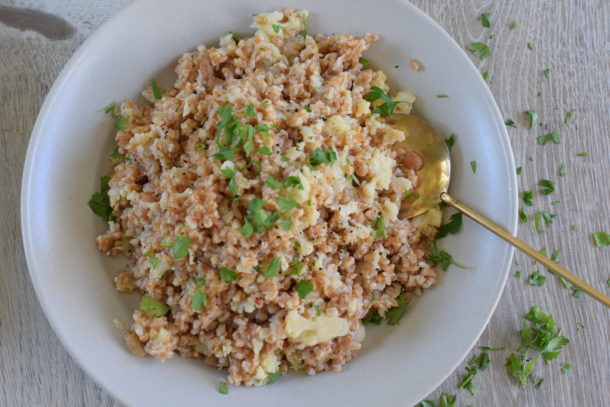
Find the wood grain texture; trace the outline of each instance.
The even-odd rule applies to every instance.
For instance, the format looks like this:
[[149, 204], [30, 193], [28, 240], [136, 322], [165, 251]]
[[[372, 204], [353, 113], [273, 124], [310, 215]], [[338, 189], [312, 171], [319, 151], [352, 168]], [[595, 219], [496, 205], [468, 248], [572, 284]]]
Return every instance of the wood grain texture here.
[[[482, 72], [490, 72], [489, 85], [504, 115], [518, 123], [509, 132], [517, 166], [523, 166], [523, 173], [518, 177], [520, 189], [537, 191], [537, 181], [546, 178], [557, 181], [556, 192], [548, 197], [535, 192], [535, 206], [527, 209], [530, 214], [545, 210], [558, 214], [548, 233], [536, 233], [531, 221], [519, 227], [519, 237], [535, 247], [548, 247], [549, 253], [559, 248], [561, 263], [595, 286], [609, 293], [606, 282], [610, 277], [610, 247], [594, 248], [590, 234], [599, 231], [610, 232], [610, 106], [609, 102], [610, 30], [610, 3], [606, 0], [485, 0], [414, 0], [415, 4], [431, 16], [463, 47], [477, 40], [490, 44], [492, 56], [484, 61], [471, 57]], [[127, 4], [127, 0], [92, 2], [81, 0], [0, 0], [1, 5], [43, 10], [67, 20], [76, 30], [74, 37], [61, 41], [52, 41], [34, 32], [24, 32], [0, 25], [0, 203], [5, 215], [0, 218], [0, 253], [3, 259], [0, 276], [0, 406], [120, 406], [118, 402], [92, 382], [72, 360], [54, 335], [37, 302], [27, 273], [19, 226], [19, 196], [22, 167], [28, 140], [38, 110], [51, 85], [70, 56], [91, 31]], [[508, 377], [503, 365], [508, 352], [491, 353], [491, 366], [475, 379], [476, 396], [456, 388], [464, 375], [464, 363], [477, 352], [476, 348], [453, 374], [428, 398], [437, 400], [441, 392], [458, 394], [458, 406], [501, 406], [511, 404], [522, 406], [610, 406], [610, 313], [587, 297], [575, 298], [550, 276], [542, 288], [527, 285], [527, 276], [536, 269], [525, 256], [517, 253], [511, 275], [496, 311], [479, 341], [478, 346], [516, 346], [520, 317], [536, 304], [554, 315], [571, 341], [559, 358], [548, 365], [536, 367], [536, 374], [546, 379], [538, 390], [532, 386], [522, 389]], [[559, 129], [564, 137], [561, 145], [538, 146], [535, 137]], [[524, 110], [536, 109], [544, 126], [529, 130]], [[484, 29], [477, 17], [484, 12], [491, 12], [492, 29]], [[565, 113], [576, 108], [573, 124], [563, 125]], [[564, 361], [573, 365], [571, 373], [562, 374], [559, 367]], [[558, 176], [560, 164], [566, 164], [567, 176]], [[548, 79], [541, 74], [546, 67], [552, 71]], [[519, 23], [518, 29], [508, 29], [513, 20]], [[575, 157], [581, 151], [588, 151], [589, 157]], [[518, 270], [524, 274], [520, 279], [511, 276]]]

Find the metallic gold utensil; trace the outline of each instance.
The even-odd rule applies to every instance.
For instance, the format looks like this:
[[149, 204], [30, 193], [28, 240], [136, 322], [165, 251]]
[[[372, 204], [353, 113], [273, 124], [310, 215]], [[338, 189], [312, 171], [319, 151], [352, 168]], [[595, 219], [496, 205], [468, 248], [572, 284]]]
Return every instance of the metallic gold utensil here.
[[423, 120], [411, 115], [395, 114], [385, 120], [386, 124], [406, 133], [406, 139], [402, 142], [402, 146], [407, 149], [418, 153], [423, 157], [424, 167], [417, 173], [422, 181], [419, 187], [414, 190], [418, 198], [413, 200], [400, 212], [403, 217], [411, 218], [424, 213], [443, 202], [451, 206], [478, 223], [523, 252], [547, 268], [571, 283], [610, 309], [610, 298], [605, 295], [548, 258], [510, 234], [509, 232], [454, 198], [447, 191], [450, 180], [450, 154], [443, 138], [436, 130]]

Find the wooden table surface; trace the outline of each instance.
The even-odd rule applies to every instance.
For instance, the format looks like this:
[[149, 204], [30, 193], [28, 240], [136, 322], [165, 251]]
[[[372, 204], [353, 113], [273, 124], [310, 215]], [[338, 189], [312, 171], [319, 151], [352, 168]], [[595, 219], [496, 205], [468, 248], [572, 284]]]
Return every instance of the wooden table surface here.
[[[537, 248], [560, 249], [560, 263], [609, 295], [610, 247], [595, 248], [591, 235], [598, 231], [610, 232], [610, 76], [610, 1], [598, 0], [414, 0], [415, 4], [437, 21], [463, 47], [480, 40], [490, 45], [491, 57], [484, 60], [470, 55], [482, 72], [489, 72], [488, 83], [505, 118], [514, 120], [517, 128], [508, 128], [517, 165], [523, 168], [519, 181], [520, 190], [537, 190], [538, 179], [557, 180], [557, 190], [549, 197], [534, 192], [534, 207], [527, 207], [529, 214], [547, 211], [558, 215], [546, 233], [537, 233], [532, 220], [519, 226], [519, 237]], [[94, 29], [130, 2], [126, 0], [85, 1], [81, 0], [0, 0], [0, 207], [5, 211], [0, 221], [0, 406], [120, 406], [116, 400], [92, 381], [72, 360], [53, 333], [38, 303], [27, 272], [22, 245], [19, 220], [19, 199], [22, 167], [31, 130], [40, 107], [51, 85], [73, 52]], [[517, 253], [509, 281], [491, 321], [477, 345], [517, 347], [520, 317], [536, 304], [553, 315], [571, 342], [557, 359], [548, 365], [539, 363], [534, 372], [546, 380], [538, 389], [531, 385], [522, 390], [507, 374], [503, 364], [509, 352], [492, 352], [490, 367], [475, 378], [476, 396], [456, 388], [465, 375], [464, 366], [476, 349], [428, 399], [438, 399], [442, 391], [459, 396], [457, 406], [602, 406], [610, 406], [610, 311], [585, 296], [576, 299], [550, 275], [544, 287], [529, 286], [527, 277], [536, 269], [524, 255]], [[15, 24], [14, 9], [30, 8], [52, 14], [68, 23], [64, 25], [43, 18], [33, 22], [47, 37], [34, 31], [8, 27]], [[564, 138], [561, 144], [538, 145], [535, 137], [559, 130]], [[544, 126], [528, 129], [525, 110], [536, 109]], [[490, 12], [491, 29], [484, 28], [478, 18], [483, 12]], [[571, 125], [563, 125], [567, 111], [576, 110]], [[573, 370], [564, 374], [559, 366], [570, 362]], [[560, 164], [566, 165], [567, 176], [559, 176]], [[547, 67], [551, 71], [547, 79], [542, 73]], [[516, 270], [522, 270], [522, 278], [514, 277]], [[519, 23], [516, 29], [508, 28], [513, 21]], [[587, 151], [587, 157], [575, 155]]]

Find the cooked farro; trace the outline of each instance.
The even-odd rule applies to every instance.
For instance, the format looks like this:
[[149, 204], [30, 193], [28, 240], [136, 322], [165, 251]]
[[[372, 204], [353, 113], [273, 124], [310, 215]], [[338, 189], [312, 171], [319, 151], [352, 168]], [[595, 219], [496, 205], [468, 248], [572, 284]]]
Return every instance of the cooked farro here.
[[[124, 337], [128, 348], [137, 356], [151, 355], [162, 360], [178, 355], [202, 359], [211, 366], [228, 368], [230, 384], [260, 385], [267, 382], [269, 376], [294, 368], [310, 373], [339, 369], [360, 350], [365, 330], [361, 320], [378, 318], [393, 309], [392, 322], [396, 322], [408, 301], [436, 282], [437, 274], [424, 257], [440, 221], [437, 215], [415, 222], [398, 217], [400, 207], [409, 203], [405, 193], [418, 184], [416, 172], [422, 161], [396, 146], [406, 135], [383, 124], [378, 109], [384, 100], [366, 101], [373, 87], [389, 93], [384, 72], [364, 68], [359, 62], [362, 54], [378, 37], [370, 33], [361, 38], [346, 34], [326, 36], [304, 33], [307, 12], [288, 9], [254, 16], [255, 35], [240, 39], [231, 34], [221, 38], [219, 47], [202, 47], [179, 58], [174, 86], [160, 94], [149, 86], [143, 93], [150, 103], [140, 106], [128, 100], [108, 110], [121, 121], [109, 184], [109, 230], [97, 238], [98, 247], [108, 255], [127, 254], [130, 266], [117, 272], [115, 281], [118, 292], [139, 292], [144, 299]], [[410, 92], [397, 92], [395, 110], [408, 114], [415, 97]]]

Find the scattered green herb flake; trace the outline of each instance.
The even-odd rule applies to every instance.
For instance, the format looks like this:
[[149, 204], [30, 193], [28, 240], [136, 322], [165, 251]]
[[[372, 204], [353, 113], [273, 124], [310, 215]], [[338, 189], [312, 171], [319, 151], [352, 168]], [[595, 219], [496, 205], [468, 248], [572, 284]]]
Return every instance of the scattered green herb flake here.
[[514, 276], [516, 277], [514, 278], [521, 278], [522, 275], [522, 271], [516, 271]]
[[300, 280], [296, 283], [295, 287], [295, 291], [297, 292], [300, 299], [304, 299], [313, 289], [313, 283], [310, 281], [304, 280]]
[[406, 312], [407, 306], [408, 304], [404, 293], [402, 293], [396, 298], [397, 306], [389, 309], [386, 313], [386, 317], [388, 325], [396, 325]]
[[555, 182], [552, 181], [547, 179], [543, 179], [538, 182], [538, 185], [542, 187], [541, 191], [540, 192], [545, 195], [549, 195], [555, 191]]
[[439, 249], [435, 247], [431, 247], [426, 256], [429, 260], [439, 265], [443, 271], [446, 271], [450, 265], [454, 265], [459, 268], [464, 269], [466, 267], [454, 261], [451, 255], [445, 251]]
[[488, 352], [482, 352], [481, 354], [473, 357], [468, 363], [466, 367], [467, 375], [462, 381], [458, 388], [466, 389], [472, 394], [474, 395], [474, 386], [472, 382], [475, 376], [481, 371], [485, 370], [489, 366], [490, 360]]
[[111, 114], [114, 116], [116, 110], [118, 106], [118, 104], [114, 101], [104, 108], [104, 112], [107, 114]]
[[246, 107], [245, 111], [245, 115], [248, 117], [252, 118], [256, 118], [256, 113], [255, 108], [253, 104], [248, 104]]
[[226, 284], [230, 284], [234, 281], [237, 276], [236, 272], [230, 269], [225, 267], [221, 267], [219, 270], [219, 274], [221, 278]]
[[310, 157], [309, 162], [311, 166], [316, 167], [322, 164], [330, 164], [337, 160], [337, 155], [335, 151], [316, 148], [312, 153]]
[[559, 175], [563, 177], [567, 175], [567, 173], [566, 166], [563, 164], [561, 164], [559, 170]]
[[552, 142], [556, 144], [560, 144], [561, 142], [561, 135], [559, 131], [554, 131], [554, 132], [541, 136], [537, 137], [538, 144], [543, 146], [552, 141]]
[[544, 70], [543, 69], [543, 74], [545, 78], [549, 78], [551, 72], [549, 68], [548, 68]]
[[486, 28], [490, 28], [491, 26], [489, 19], [490, 13], [482, 13], [479, 19], [481, 20], [482, 26]]
[[505, 350], [505, 347], [492, 347], [482, 346], [478, 348], [482, 351], [488, 351], [486, 352], [493, 351], [501, 351]]
[[282, 229], [288, 231], [291, 229], [292, 222], [292, 218], [290, 217], [288, 217], [282, 222], [281, 227]]
[[190, 246], [191, 242], [191, 238], [184, 236], [178, 236], [172, 244], [171, 242], [171, 249], [173, 254], [176, 259], [185, 258], [188, 254], [188, 250]]
[[293, 270], [293, 274], [295, 275], [299, 275], [302, 271], [305, 265], [306, 264], [300, 261], [296, 261], [298, 262], [295, 262], [292, 268]]
[[473, 160], [473, 161], [470, 162], [470, 164], [473, 174], [476, 173], [477, 166], [477, 162]]
[[460, 212], [452, 214], [448, 223], [442, 225], [438, 230], [437, 234], [436, 239], [442, 238], [449, 234], [456, 234], [460, 230], [462, 223], [462, 213]]
[[528, 283], [531, 285], [539, 287], [543, 285], [546, 281], [546, 276], [542, 275], [540, 271], [536, 271], [530, 275], [528, 279]]
[[488, 81], [489, 75], [489, 71], [488, 73], [487, 71], [483, 73], [482, 76], [482, 77], [484, 81]]
[[516, 22], [512, 22], [509, 26], [510, 29], [513, 30], [519, 27], [519, 23], [515, 21]]
[[308, 35], [308, 17], [306, 13], [302, 13], [301, 16], [304, 28], [302, 33], [303, 33], [304, 37]]
[[266, 384], [269, 385], [275, 383], [279, 378], [283, 374], [279, 371], [271, 373], [270, 374], [269, 372]]
[[572, 287], [571, 290], [572, 290], [572, 294], [571, 295], [576, 298], [580, 298], [583, 292], [582, 290], [576, 287]]
[[610, 277], [606, 282], [608, 287], [610, 287]]
[[534, 220], [535, 230], [539, 233], [545, 232], [544, 231], [544, 229], [542, 225], [542, 213], [538, 213], [535, 217]]
[[288, 176], [282, 185], [286, 188], [296, 187], [299, 189], [303, 190], [303, 186], [300, 177], [296, 176]]
[[219, 384], [219, 386], [218, 390], [220, 394], [227, 395], [229, 391], [228, 385], [227, 382], [223, 381], [222, 380]]
[[523, 194], [522, 199], [524, 203], [528, 206], [533, 206], [533, 201], [532, 203], [533, 196], [533, 192], [531, 191], [524, 191]]
[[278, 257], [274, 257], [267, 267], [265, 269], [263, 275], [265, 277], [275, 277], [279, 276], [280, 262], [280, 258]]
[[365, 98], [368, 102], [373, 102], [379, 99], [381, 99], [384, 103], [380, 105], [375, 108], [374, 112], [382, 116], [389, 116], [393, 114], [397, 105], [401, 103], [405, 103], [410, 104], [410, 102], [404, 101], [393, 101], [391, 97], [387, 93], [377, 86], [372, 86], [369, 93]]
[[568, 373], [571, 369], [572, 368], [571, 364], [565, 363], [564, 362], [561, 366], [561, 372], [564, 374]]
[[522, 223], [526, 223], [528, 220], [528, 216], [526, 212], [523, 208], [520, 208], [519, 212], [519, 216], [520, 220]]
[[284, 162], [288, 162], [289, 160], [289, 158], [287, 156], [283, 155], [281, 157], [281, 161]]
[[533, 50], [533, 44], [530, 42], [528, 42], [527, 45], [527, 47], [529, 50]]
[[579, 157], [586, 157], [588, 156], [588, 152], [579, 152], [581, 153], [577, 153], [576, 156]]
[[119, 115], [114, 125], [116, 129], [120, 131], [124, 131], [126, 127], [126, 117], [122, 115]]
[[272, 28], [275, 33], [279, 33], [280, 29], [280, 26], [276, 24], [272, 24]]
[[359, 57], [359, 64], [364, 68], [368, 67], [370, 64], [370, 60], [361, 57], [360, 59]]
[[149, 260], [150, 263], [153, 269], [156, 269], [159, 263], [159, 258], [157, 257], [151, 257]]
[[244, 223], [244, 225], [240, 228], [240, 232], [244, 238], [248, 238], [251, 237], [254, 232], [254, 230], [252, 225], [247, 219]]
[[444, 139], [445, 143], [446, 144], [449, 151], [451, 151], [452, 148], [455, 143], [456, 139], [456, 135], [455, 134], [451, 134], [449, 138]]
[[505, 125], [507, 126], [516, 128], [517, 127], [515, 122], [511, 119], [507, 119], [506, 121], [505, 119]]
[[469, 50], [475, 54], [478, 54], [481, 60], [485, 59], [491, 55], [491, 53], [488, 46], [484, 43], [480, 42], [473, 42], [475, 43], [471, 43], [468, 47], [468, 51]]
[[352, 180], [355, 185], [360, 186], [360, 182], [358, 178], [357, 178], [355, 174], [351, 174], [350, 176]]
[[280, 212], [283, 213], [287, 212], [297, 207], [298, 203], [291, 197], [284, 197], [280, 196], [276, 198], [276, 199]]
[[202, 308], [207, 306], [207, 297], [205, 293], [201, 291], [196, 291], [192, 296], [191, 302], [192, 302], [191, 306], [193, 310], [198, 311], [200, 311]]
[[231, 148], [219, 145], [218, 144], [218, 149], [219, 149], [218, 153], [217, 153], [212, 156], [216, 159], [221, 160], [230, 160], [233, 158], [234, 154], [233, 150]]
[[266, 146], [260, 146], [258, 150], [259, 153], [262, 154], [266, 156], [270, 156], [273, 154], [271, 150]]
[[201, 153], [205, 151], [206, 149], [206, 144], [204, 142], [200, 142], [195, 145], [195, 150], [197, 153]]
[[114, 220], [113, 209], [110, 204], [110, 200], [108, 195], [110, 176], [102, 176], [100, 182], [100, 192], [94, 194], [89, 201], [88, 204], [92, 211], [97, 215], [108, 221]]
[[385, 228], [384, 220], [384, 216], [379, 216], [372, 222], [372, 226], [375, 230], [374, 237], [377, 238], [386, 238], [387, 234]]
[[165, 304], [160, 302], [149, 296], [144, 295], [139, 305], [139, 310], [144, 311], [148, 316], [153, 317], [158, 317], [162, 316], [166, 314], [170, 311], [170, 307]]
[[162, 98], [162, 93], [155, 79], [153, 79], [151, 83], [152, 91], [153, 91], [153, 95], [156, 100], [161, 100]]
[[380, 325], [383, 319], [379, 314], [377, 309], [372, 307], [362, 320], [361, 322], [363, 325], [372, 324], [376, 325]]
[[522, 171], [522, 167], [517, 167], [516, 170], [516, 175], [521, 175]]
[[269, 176], [265, 181], [265, 185], [274, 190], [278, 189], [282, 187], [282, 183], [274, 177], [273, 176]]
[[534, 110], [529, 110], [525, 112], [529, 115], [529, 125], [530, 129], [533, 128], [538, 121], [538, 113]]
[[565, 125], [569, 125], [573, 118], [576, 111], [577, 110], [571, 110], [566, 113], [566, 116], [564, 122]]
[[596, 247], [601, 247], [605, 246], [610, 245], [610, 234], [603, 232], [597, 232], [592, 235]]
[[448, 98], [450, 97], [446, 94], [438, 94], [437, 93], [436, 98]]

